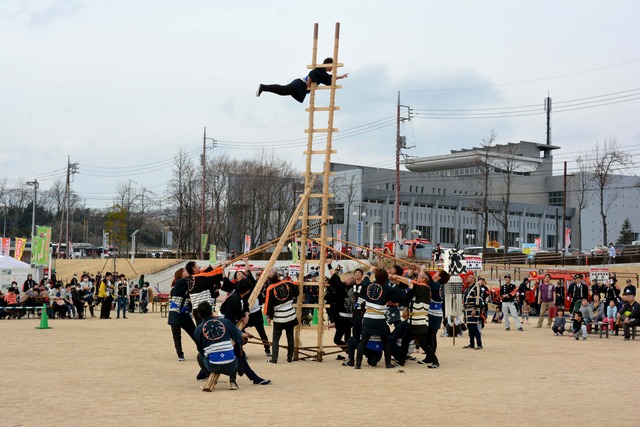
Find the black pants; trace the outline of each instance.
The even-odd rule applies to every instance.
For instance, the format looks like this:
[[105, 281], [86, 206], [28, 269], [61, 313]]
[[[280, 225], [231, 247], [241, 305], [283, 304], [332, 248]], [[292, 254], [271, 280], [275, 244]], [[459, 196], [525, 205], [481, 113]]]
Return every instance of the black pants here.
[[401, 349], [400, 354], [398, 354], [396, 358], [401, 365], [405, 365], [404, 364], [406, 360], [409, 346], [412, 340], [417, 339], [417, 344], [426, 354], [425, 361], [438, 364], [439, 362], [437, 357], [435, 353], [428, 343], [427, 333], [421, 334], [414, 334], [409, 331], [407, 331], [403, 337], [401, 344]]
[[[477, 343], [477, 347], [482, 347], [482, 345], [481, 334], [477, 323], [470, 323], [466, 326], [468, 326], [469, 337], [470, 339], [470, 344], [469, 344], [471, 348], [475, 348]], [[476, 342], [474, 345], [474, 338]]]
[[269, 340], [264, 327], [264, 320], [263, 315], [261, 310], [249, 314], [249, 320], [246, 327], [254, 327], [264, 344], [265, 353], [270, 354], [270, 345], [268, 344]]
[[427, 334], [427, 345], [431, 347], [432, 350], [433, 348], [434, 355], [437, 351], [437, 334], [438, 330], [433, 328], [429, 327]]
[[624, 336], [625, 339], [630, 339], [631, 335], [631, 328], [632, 326], [636, 326], [640, 324], [640, 319], [635, 319], [631, 320], [631, 318], [628, 323], [622, 322], [623, 326]]
[[281, 324], [274, 322], [273, 325], [272, 353], [272, 360], [277, 362], [278, 358], [279, 348], [279, 342], [283, 330], [285, 331], [287, 339], [287, 360], [290, 361], [293, 359], [294, 349], [294, 331], [295, 325], [291, 322], [285, 324]]
[[102, 299], [101, 303], [101, 307], [100, 318], [103, 319], [109, 318], [111, 310], [113, 299], [110, 295], [109, 297], [105, 298]]
[[74, 307], [76, 308], [77, 314], [79, 319], [83, 319], [85, 310], [83, 301], [74, 301]]
[[183, 320], [181, 321], [180, 325], [170, 325], [171, 327], [175, 349], [177, 354], [179, 358], [183, 358], [184, 356], [182, 347], [181, 334], [181, 330], [183, 329], [195, 343], [195, 338], [194, 333], [196, 328], [192, 320], [189, 317], [189, 321]]
[[[362, 361], [364, 352], [367, 344], [371, 338], [371, 334], [362, 333], [361, 339], [357, 349], [355, 365], [360, 366]], [[385, 362], [386, 367], [387, 366], [391, 365], [391, 356], [390, 347], [389, 334], [383, 334], [379, 335], [383, 346], [383, 350]]]
[[276, 94], [282, 96], [291, 96], [297, 101], [301, 103], [303, 102], [306, 96], [306, 83], [300, 79], [296, 79], [287, 85], [281, 85], [277, 84], [265, 85], [261, 84], [259, 89], [263, 92], [268, 92]]
[[351, 322], [349, 318], [343, 317], [338, 314], [335, 321], [335, 329], [336, 329], [333, 341], [335, 345], [341, 346], [345, 346], [351, 335]]
[[553, 327], [552, 325], [552, 329], [554, 333], [558, 333], [562, 334], [565, 330], [565, 328], [563, 327], [558, 327], [554, 325]]

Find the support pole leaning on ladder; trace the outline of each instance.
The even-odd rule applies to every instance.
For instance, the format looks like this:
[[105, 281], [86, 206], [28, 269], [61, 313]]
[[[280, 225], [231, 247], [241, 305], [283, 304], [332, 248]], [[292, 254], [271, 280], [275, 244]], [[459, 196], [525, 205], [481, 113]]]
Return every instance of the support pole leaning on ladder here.
[[255, 287], [249, 297], [248, 304], [249, 308], [253, 305], [261, 291], [267, 278], [267, 272], [272, 269], [286, 241], [298, 219], [298, 215], [303, 206], [307, 204], [308, 198], [315, 180], [314, 178], [308, 187], [306, 187], [301, 199], [284, 231], [281, 236], [279, 241], [275, 248], [273, 253], [268, 262], [264, 270], [264, 274], [261, 275]]

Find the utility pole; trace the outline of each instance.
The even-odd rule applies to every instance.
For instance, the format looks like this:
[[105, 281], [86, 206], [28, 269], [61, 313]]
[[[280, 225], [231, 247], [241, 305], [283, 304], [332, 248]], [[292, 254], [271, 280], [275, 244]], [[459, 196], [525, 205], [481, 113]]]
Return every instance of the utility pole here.
[[64, 203], [61, 218], [60, 230], [58, 244], [57, 258], [60, 258], [62, 235], [63, 230], [65, 222], [65, 212], [66, 214], [66, 256], [69, 257], [69, 221], [70, 199], [70, 190], [71, 176], [78, 172], [78, 163], [70, 164], [70, 156], [68, 156], [67, 170]]
[[[546, 145], [551, 145], [551, 110], [552, 102], [550, 97], [545, 98], [546, 123]], [[549, 158], [551, 150], [546, 148], [544, 151], [544, 158]]]
[[36, 233], [35, 226], [35, 218], [37, 199], [37, 191], [39, 187], [39, 183], [37, 179], [32, 180], [34, 181], [28, 181], [26, 184], [34, 187], [34, 196], [32, 210], [32, 218], [31, 233], [33, 239], [33, 235], [34, 237]]
[[395, 241], [398, 242], [399, 240], [399, 224], [400, 202], [400, 148], [401, 144], [400, 131], [400, 91], [398, 91], [397, 104], [396, 143], [396, 166], [395, 199], [395, 222], [394, 233]]
[[562, 246], [563, 250], [563, 254], [566, 254], [567, 249], [566, 244], [566, 202], [567, 196], [566, 198], [567, 186], [567, 161], [564, 161], [563, 189], [563, 210], [562, 233], [562, 237], [563, 241]]
[[206, 128], [205, 126], [203, 137], [203, 151], [201, 159], [202, 170], [201, 209], [201, 224], [200, 255], [200, 259], [204, 259], [204, 249], [202, 243], [202, 237], [205, 233], [205, 201], [206, 167], [206, 144], [207, 140], [212, 140], [212, 147], [210, 148], [215, 148], [216, 139], [212, 138], [207, 138], [206, 133]]
[[[400, 159], [401, 149], [406, 147], [406, 139], [400, 135], [400, 122], [407, 120], [411, 120], [411, 109], [407, 106], [400, 104], [400, 91], [398, 91], [397, 106], [396, 140], [396, 171], [395, 194], [395, 227], [394, 231], [395, 237], [395, 241], [399, 242], [400, 206]], [[406, 107], [408, 110], [408, 118], [402, 118], [400, 112], [400, 107]]]

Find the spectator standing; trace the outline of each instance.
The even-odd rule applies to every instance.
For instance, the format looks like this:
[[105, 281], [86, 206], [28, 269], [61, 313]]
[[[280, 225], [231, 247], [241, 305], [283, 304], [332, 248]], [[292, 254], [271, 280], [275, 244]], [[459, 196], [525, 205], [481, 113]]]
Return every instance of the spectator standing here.
[[112, 274], [109, 272], [107, 272], [101, 282], [98, 292], [98, 296], [101, 300], [101, 308], [100, 319], [110, 319], [111, 306], [113, 301], [113, 293]]
[[551, 283], [551, 277], [548, 273], [543, 277], [543, 282], [539, 285], [537, 301], [540, 308], [540, 312], [538, 322], [536, 328], [541, 328], [543, 323], [545, 314], [548, 312], [548, 318], [547, 327], [551, 327], [553, 319], [550, 309], [555, 306], [556, 298], [556, 286]]
[[523, 303], [521, 311], [522, 313], [522, 323], [525, 324], [529, 324], [529, 318], [531, 311], [531, 307], [529, 302], [525, 299]]
[[522, 324], [518, 318], [518, 314], [515, 305], [515, 298], [517, 291], [516, 286], [511, 281], [511, 276], [507, 273], [504, 277], [505, 283], [501, 286], [500, 291], [502, 302], [502, 309], [504, 314], [505, 324], [505, 330], [510, 331], [510, 317], [513, 317], [515, 323], [518, 331], [523, 331]]
[[589, 299], [589, 290], [588, 286], [584, 283], [582, 274], [577, 274], [574, 276], [575, 282], [569, 286], [568, 294], [571, 296], [571, 309], [572, 313], [573, 313], [579, 310], [583, 299]]
[[128, 295], [129, 294], [128, 283], [124, 274], [121, 274], [118, 281], [116, 283], [117, 305], [117, 319], [121, 318], [120, 317], [120, 313], [122, 310], [123, 318], [127, 320], [126, 313], [127, 313]]
[[610, 242], [609, 245], [608, 249], [609, 257], [609, 261], [608, 259], [609, 264], [615, 264], [616, 252], [615, 248], [612, 242]]

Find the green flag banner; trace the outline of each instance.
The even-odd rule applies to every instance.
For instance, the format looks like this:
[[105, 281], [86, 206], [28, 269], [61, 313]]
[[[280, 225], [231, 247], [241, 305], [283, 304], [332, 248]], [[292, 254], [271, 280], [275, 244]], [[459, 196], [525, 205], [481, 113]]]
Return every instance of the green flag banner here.
[[293, 263], [298, 263], [299, 259], [298, 254], [298, 246], [297, 242], [293, 242], [291, 243], [292, 259]]
[[210, 246], [209, 253], [209, 259], [211, 265], [216, 264], [217, 258], [217, 250], [216, 245], [211, 244]]
[[51, 227], [38, 226], [36, 236], [33, 237], [32, 244], [32, 264], [37, 265], [48, 265], [49, 248], [51, 237]]
[[206, 249], [206, 247], [208, 239], [208, 234], [201, 234], [201, 250], [204, 252]]

